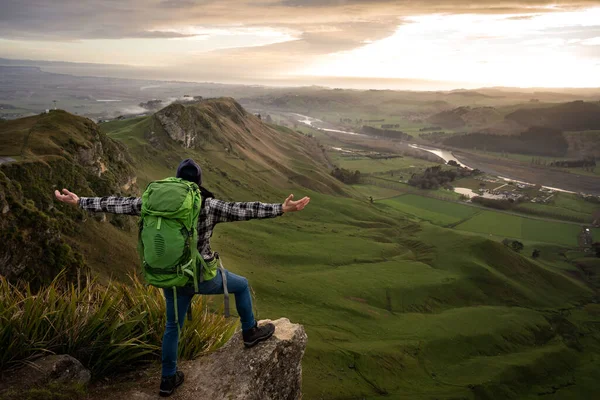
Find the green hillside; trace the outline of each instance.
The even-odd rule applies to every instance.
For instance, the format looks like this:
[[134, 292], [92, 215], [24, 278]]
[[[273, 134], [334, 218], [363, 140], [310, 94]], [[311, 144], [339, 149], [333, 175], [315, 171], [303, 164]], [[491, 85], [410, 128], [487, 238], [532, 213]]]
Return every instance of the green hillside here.
[[[535, 398], [546, 392], [548, 398], [590, 398], [597, 392], [600, 373], [594, 366], [600, 353], [600, 315], [590, 306], [598, 288], [567, 260], [560, 260], [556, 254], [569, 248], [568, 243], [546, 251], [540, 261], [516, 253], [474, 229], [463, 232], [459, 227], [486, 214], [477, 209], [409, 194], [371, 204], [362, 195], [330, 177], [324, 152], [317, 141], [289, 129], [266, 125], [230, 99], [214, 99], [191, 105], [172, 105], [151, 117], [113, 122], [99, 126], [103, 135], [124, 145], [139, 185], [172, 174], [181, 159], [193, 156], [203, 168], [205, 185], [223, 200], [280, 202], [290, 193], [311, 196], [311, 203], [304, 211], [272, 220], [218, 225], [211, 246], [222, 254], [225, 267], [248, 278], [254, 290], [256, 311], [260, 319], [284, 316], [305, 326], [310, 340], [303, 362], [304, 399], [490, 399]], [[84, 261], [96, 272], [117, 274], [135, 269], [135, 230], [118, 230], [116, 225], [73, 216], [74, 232], [64, 234], [72, 239], [74, 250], [86, 255], [91, 247], [108, 252], [104, 259], [85, 257]], [[119, 188], [114, 186], [92, 189], [97, 196]], [[586, 263], [587, 276], [596, 276], [597, 265]], [[66, 214], [66, 206], [52, 203], [56, 210]], [[1, 172], [24, 163], [2, 165]], [[75, 180], [65, 180], [57, 184], [76, 185]], [[456, 230], [433, 225], [458, 225]], [[48, 208], [39, 206], [38, 212], [45, 215]], [[64, 217], [49, 213], [58, 222]], [[52, 175], [45, 178], [52, 183], [57, 177]], [[11, 185], [20, 180], [13, 174]]]

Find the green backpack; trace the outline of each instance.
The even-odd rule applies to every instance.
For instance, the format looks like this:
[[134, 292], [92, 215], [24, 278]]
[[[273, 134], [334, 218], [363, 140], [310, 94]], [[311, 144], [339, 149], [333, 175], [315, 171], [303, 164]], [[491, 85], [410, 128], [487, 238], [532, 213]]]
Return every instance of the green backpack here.
[[198, 284], [202, 279], [202, 269], [207, 267], [197, 248], [198, 238], [197, 224], [201, 208], [201, 196], [199, 188], [196, 184], [179, 178], [167, 178], [149, 183], [142, 197], [142, 206], [139, 233], [138, 249], [142, 263], [142, 273], [147, 283], [159, 288], [173, 288], [174, 292], [176, 320], [178, 320], [176, 303], [177, 295], [177, 288], [192, 285], [198, 290]]

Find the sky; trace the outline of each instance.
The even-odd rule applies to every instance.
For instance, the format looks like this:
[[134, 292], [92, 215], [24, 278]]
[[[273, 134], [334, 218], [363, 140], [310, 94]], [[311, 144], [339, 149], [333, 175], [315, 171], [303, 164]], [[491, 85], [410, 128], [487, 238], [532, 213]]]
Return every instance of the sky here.
[[321, 84], [339, 87], [429, 89], [436, 88], [497, 86], [528, 87], [600, 87], [600, 0], [564, 0], [551, 2], [543, 0], [414, 0], [406, 1], [372, 0], [53, 0], [0, 0], [0, 58], [63, 61], [82, 63], [118, 64], [144, 78], [260, 84]]

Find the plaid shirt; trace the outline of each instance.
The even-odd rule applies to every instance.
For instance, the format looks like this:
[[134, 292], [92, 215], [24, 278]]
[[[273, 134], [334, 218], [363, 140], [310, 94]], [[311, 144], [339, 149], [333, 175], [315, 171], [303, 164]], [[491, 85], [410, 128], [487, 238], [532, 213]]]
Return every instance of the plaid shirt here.
[[[282, 208], [282, 204], [270, 204], [258, 202], [227, 202], [211, 198], [207, 198], [201, 211], [198, 223], [198, 249], [203, 258], [208, 259], [212, 258], [213, 253], [210, 247], [210, 240], [216, 223], [225, 222], [242, 221], [251, 219], [272, 218], [283, 214]], [[96, 212], [103, 212], [119, 214], [140, 215], [142, 207], [142, 199], [134, 197], [113, 197], [84, 197], [80, 198], [79, 207], [85, 210]]]

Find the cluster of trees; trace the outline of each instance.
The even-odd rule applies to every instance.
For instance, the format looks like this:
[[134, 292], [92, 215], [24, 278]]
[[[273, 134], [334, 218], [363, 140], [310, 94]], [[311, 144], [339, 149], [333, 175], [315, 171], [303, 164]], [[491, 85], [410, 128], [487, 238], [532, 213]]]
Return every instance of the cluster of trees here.
[[568, 144], [564, 136], [562, 131], [554, 128], [544, 127], [532, 127], [518, 135], [498, 135], [479, 133], [454, 136], [448, 138], [443, 142], [448, 145], [465, 148], [469, 148], [482, 149], [488, 151], [516, 153], [538, 155], [563, 157], [566, 153], [568, 149]]
[[381, 129], [370, 126], [364, 125], [361, 130], [361, 133], [368, 135], [375, 136], [386, 137], [395, 139], [406, 140], [410, 140], [413, 138], [406, 133], [397, 130]]
[[596, 257], [600, 258], [600, 242], [596, 242], [592, 244], [592, 249], [594, 252], [596, 256]]
[[[522, 242], [516, 240], [504, 239], [502, 243], [507, 247], [511, 249], [516, 252], [520, 253], [524, 248], [524, 246]], [[535, 255], [534, 258], [537, 258], [539, 255], [539, 250], [536, 257]]]
[[427, 132], [434, 131], [438, 131], [442, 129], [440, 126], [435, 126], [433, 127], [427, 127], [419, 129], [420, 132]]
[[383, 159], [387, 160], [390, 159], [403, 158], [403, 156], [395, 154], [382, 154], [379, 153], [375, 154], [368, 154], [365, 156], [371, 159]]
[[450, 182], [453, 182], [455, 179], [475, 175], [481, 172], [477, 170], [472, 171], [465, 168], [458, 168], [454, 170], [445, 170], [441, 168], [441, 166], [428, 167], [422, 174], [413, 174], [408, 181], [408, 184], [422, 189], [437, 189], [440, 187], [450, 187]]
[[344, 168], [335, 167], [331, 173], [335, 178], [347, 184], [354, 184], [359, 183], [361, 174], [358, 170], [354, 171], [354, 172]]
[[381, 124], [381, 128], [384, 129], [390, 129], [399, 128], [400, 126], [400, 124]]
[[[354, 122], [355, 125], [362, 125], [363, 121], [361, 117], [361, 119], [358, 119], [358, 118], [353, 121], [351, 118], [340, 118], [340, 123], [352, 124]], [[323, 121], [325, 121], [325, 118], [322, 118]]]
[[516, 202], [512, 199], [502, 200], [483, 198], [485, 197], [476, 196], [471, 199], [472, 202], [479, 204], [486, 207], [503, 210], [508, 210], [513, 208]]
[[595, 158], [587, 158], [589, 159], [577, 160], [555, 161], [549, 165], [555, 167], [568, 168], [592, 168], [596, 167], [596, 163]]
[[435, 131], [437, 132], [423, 133], [419, 134], [419, 137], [425, 140], [433, 141], [434, 142], [438, 142], [446, 138], [446, 132], [442, 131]]

